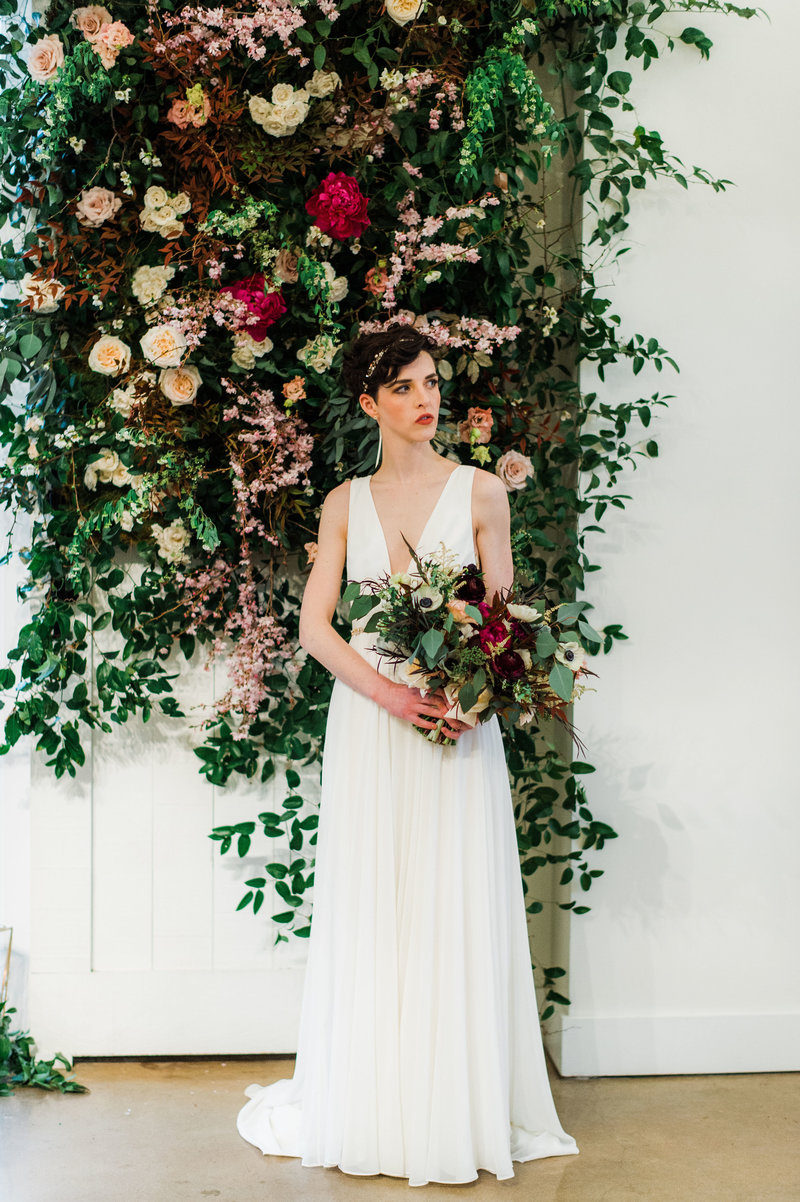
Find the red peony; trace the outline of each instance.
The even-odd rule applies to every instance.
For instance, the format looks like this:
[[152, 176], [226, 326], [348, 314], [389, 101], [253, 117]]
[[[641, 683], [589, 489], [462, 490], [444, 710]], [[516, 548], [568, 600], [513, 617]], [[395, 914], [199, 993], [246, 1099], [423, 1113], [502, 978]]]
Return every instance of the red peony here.
[[330, 172], [306, 203], [306, 209], [315, 219], [315, 223], [322, 232], [340, 240], [359, 236], [371, 223], [367, 215], [368, 198], [361, 193], [357, 180], [343, 172]]
[[488, 655], [495, 656], [510, 642], [510, 635], [508, 629], [502, 621], [496, 620], [481, 627], [478, 632], [481, 648]]
[[247, 331], [254, 342], [263, 342], [267, 335], [267, 330], [286, 310], [286, 303], [281, 292], [264, 292], [264, 275], [249, 275], [245, 280], [237, 280], [235, 284], [226, 284], [224, 288], [220, 288], [220, 292], [230, 292], [234, 300], [243, 301], [258, 320], [251, 324], [243, 321], [240, 328]]

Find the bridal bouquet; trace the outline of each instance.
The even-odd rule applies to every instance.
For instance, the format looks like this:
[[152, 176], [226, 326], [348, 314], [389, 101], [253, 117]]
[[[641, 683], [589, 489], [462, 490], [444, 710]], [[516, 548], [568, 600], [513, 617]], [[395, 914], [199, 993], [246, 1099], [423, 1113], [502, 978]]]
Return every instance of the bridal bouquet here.
[[[378, 635], [374, 650], [394, 665], [393, 678], [428, 693], [442, 688], [452, 707], [448, 715], [474, 726], [497, 713], [514, 723], [526, 724], [539, 717], [552, 717], [569, 727], [565, 707], [585, 690], [581, 677], [589, 674], [584, 648], [577, 638], [578, 629], [591, 644], [603, 641], [582, 615], [588, 602], [563, 603], [549, 606], [541, 596], [512, 600], [513, 590], [488, 602], [482, 574], [474, 564], [462, 568], [443, 544], [431, 557], [421, 560], [407, 542], [417, 572], [386, 575], [376, 581], [350, 582], [345, 589], [344, 600], [349, 603], [352, 623], [370, 615], [361, 630]], [[436, 744], [455, 742], [442, 733], [442, 719], [433, 729], [415, 728]]]

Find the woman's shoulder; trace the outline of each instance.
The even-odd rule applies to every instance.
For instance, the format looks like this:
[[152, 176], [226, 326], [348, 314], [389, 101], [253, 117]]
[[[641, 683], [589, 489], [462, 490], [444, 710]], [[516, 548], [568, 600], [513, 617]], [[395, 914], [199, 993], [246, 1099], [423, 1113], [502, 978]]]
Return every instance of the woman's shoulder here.
[[328, 492], [323, 501], [323, 507], [328, 515], [342, 515], [346, 516], [349, 505], [352, 485], [358, 486], [360, 481], [366, 480], [370, 478], [354, 476], [343, 481]]
[[507, 499], [507, 490], [501, 479], [495, 473], [475, 465], [474, 470], [473, 492], [477, 498], [497, 502], [501, 499]]

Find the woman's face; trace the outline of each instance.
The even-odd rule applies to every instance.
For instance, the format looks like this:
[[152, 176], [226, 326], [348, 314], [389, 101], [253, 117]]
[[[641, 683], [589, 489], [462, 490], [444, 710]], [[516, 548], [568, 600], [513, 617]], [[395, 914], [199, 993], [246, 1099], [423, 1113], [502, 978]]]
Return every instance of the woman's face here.
[[385, 436], [388, 429], [411, 441], [429, 441], [437, 428], [440, 396], [436, 366], [432, 357], [427, 351], [423, 351], [409, 364], [398, 369], [397, 378], [390, 383], [379, 387], [376, 400], [367, 394], [361, 394], [360, 400], [363, 410], [377, 419]]

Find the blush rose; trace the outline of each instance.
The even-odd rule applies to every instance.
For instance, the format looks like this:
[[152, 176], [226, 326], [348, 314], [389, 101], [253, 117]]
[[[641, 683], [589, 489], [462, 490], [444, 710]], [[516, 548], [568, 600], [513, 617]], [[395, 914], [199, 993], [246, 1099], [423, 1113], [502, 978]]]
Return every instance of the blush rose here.
[[34, 80], [40, 83], [47, 83], [54, 77], [63, 65], [64, 61], [64, 47], [57, 34], [48, 34], [34, 43], [29, 56], [27, 65], [29, 73]]

